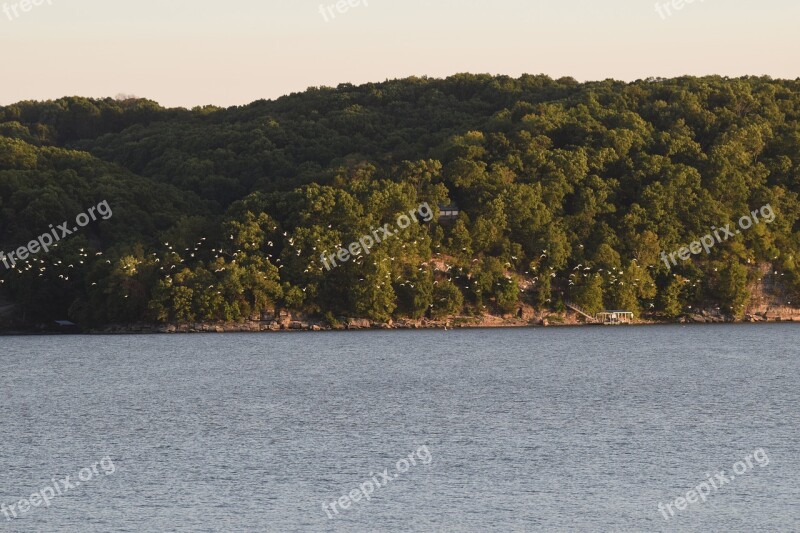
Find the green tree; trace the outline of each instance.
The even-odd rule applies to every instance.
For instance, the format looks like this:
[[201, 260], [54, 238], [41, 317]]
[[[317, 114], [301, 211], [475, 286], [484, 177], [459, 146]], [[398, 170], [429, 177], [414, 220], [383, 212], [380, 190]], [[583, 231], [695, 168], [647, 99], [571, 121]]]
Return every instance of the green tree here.
[[586, 281], [577, 286], [572, 292], [572, 296], [573, 302], [590, 314], [594, 315], [604, 310], [603, 295], [603, 277], [599, 274], [594, 274], [585, 279]]
[[432, 316], [435, 318], [443, 318], [459, 314], [463, 306], [463, 295], [456, 285], [447, 280], [443, 280], [435, 285], [433, 293], [433, 299]]
[[670, 279], [664, 290], [659, 293], [658, 303], [658, 307], [665, 317], [672, 319], [679, 317], [682, 313], [683, 306], [682, 301], [682, 292], [686, 279], [674, 274]]

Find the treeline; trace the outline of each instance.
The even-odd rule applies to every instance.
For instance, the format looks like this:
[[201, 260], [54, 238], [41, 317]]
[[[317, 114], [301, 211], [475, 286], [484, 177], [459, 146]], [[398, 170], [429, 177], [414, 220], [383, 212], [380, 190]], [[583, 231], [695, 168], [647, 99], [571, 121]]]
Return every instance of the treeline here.
[[[541, 309], [561, 309], [568, 299], [593, 312], [612, 307], [673, 318], [693, 307], [716, 306], [733, 315], [742, 315], [750, 297], [750, 287], [768, 271], [792, 301], [800, 301], [800, 270], [796, 258], [800, 241], [800, 81], [717, 77], [586, 83], [543, 76], [503, 77], [460, 75], [442, 80], [422, 78], [324, 88], [234, 108], [163, 109], [152, 101], [70, 98], [47, 102], [23, 102], [0, 109], [0, 250], [11, 251], [97, 202], [107, 199], [115, 215], [94, 223], [46, 254], [37, 255], [0, 274], [3, 294], [17, 305], [18, 316], [32, 322], [69, 317], [85, 325], [146, 320], [165, 321], [238, 320], [279, 307], [329, 317], [397, 318], [516, 311], [523, 302]], [[425, 202], [432, 206], [454, 204], [461, 210], [455, 221], [414, 224], [370, 253], [329, 272], [320, 259]], [[669, 270], [661, 257], [769, 203], [775, 222], [757, 226]]]

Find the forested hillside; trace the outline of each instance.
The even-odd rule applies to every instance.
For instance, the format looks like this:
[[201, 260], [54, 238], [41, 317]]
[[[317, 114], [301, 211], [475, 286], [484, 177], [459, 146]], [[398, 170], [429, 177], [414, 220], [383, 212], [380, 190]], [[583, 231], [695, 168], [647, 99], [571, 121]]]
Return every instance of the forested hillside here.
[[[328, 317], [361, 317], [375, 320], [514, 312], [522, 304], [558, 311], [568, 299], [593, 312], [609, 307], [674, 319], [691, 307], [714, 306], [741, 317], [750, 296], [750, 287], [767, 269], [793, 304], [800, 300], [800, 201], [800, 80], [689, 78], [585, 83], [543, 76], [503, 77], [464, 74], [444, 79], [413, 78], [356, 86], [344, 84], [233, 108], [165, 109], [147, 99], [97, 100], [75, 97], [0, 107], [0, 251], [10, 252], [105, 199], [114, 213], [8, 269], [0, 263], [0, 296], [15, 304], [14, 318], [31, 323], [69, 318], [84, 326], [141, 321], [173, 322], [243, 320], [262, 311], [280, 308]], [[457, 220], [416, 223], [363, 256], [328, 271], [321, 259], [424, 203], [433, 207], [455, 204], [460, 210]], [[674, 251], [767, 205], [776, 216], [668, 269], [660, 254]]]

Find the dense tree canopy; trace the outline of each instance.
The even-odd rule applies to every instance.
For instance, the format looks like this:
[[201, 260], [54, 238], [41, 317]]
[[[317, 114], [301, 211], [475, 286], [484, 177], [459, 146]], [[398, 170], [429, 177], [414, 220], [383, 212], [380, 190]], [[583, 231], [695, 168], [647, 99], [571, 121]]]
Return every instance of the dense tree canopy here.
[[[137, 321], [241, 320], [266, 310], [286, 308], [330, 317], [363, 317], [382, 320], [515, 311], [521, 303], [557, 310], [568, 299], [592, 310], [618, 308], [675, 318], [691, 306], [713, 305], [740, 316], [748, 302], [750, 285], [767, 273], [800, 302], [800, 201], [800, 82], [757, 78], [686, 78], [578, 83], [574, 80], [525, 75], [518, 79], [465, 74], [443, 79], [413, 78], [359, 86], [319, 87], [271, 101], [230, 108], [163, 109], [153, 101], [73, 98], [44, 102], [21, 102], [0, 109], [0, 250], [11, 251], [105, 199], [113, 209], [113, 218], [95, 221], [48, 252], [41, 252], [7, 270], [0, 264], [1, 294], [17, 304], [18, 314], [31, 322], [69, 317], [84, 324]], [[459, 206], [458, 220], [416, 223], [337, 268], [326, 270], [321, 255], [331, 254], [423, 204]], [[669, 269], [660, 254], [673, 252], [769, 203], [776, 216]]]

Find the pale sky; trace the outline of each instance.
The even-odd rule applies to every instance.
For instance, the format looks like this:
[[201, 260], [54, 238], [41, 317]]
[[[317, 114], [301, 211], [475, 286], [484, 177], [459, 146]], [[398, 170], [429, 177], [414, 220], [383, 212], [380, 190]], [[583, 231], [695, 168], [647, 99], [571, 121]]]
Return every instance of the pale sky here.
[[271, 99], [312, 86], [375, 82], [414, 75], [440, 77], [462, 72], [518, 75], [524, 73], [574, 77], [580, 81], [715, 74], [731, 76], [758, 75], [795, 79], [800, 77], [800, 3], [795, 0], [698, 0], [659, 15], [653, 0], [350, 0], [356, 5], [326, 21], [319, 9], [323, 5], [335, 6], [336, 0], [38, 0], [41, 4], [22, 11], [19, 0], [0, 0], [0, 106], [27, 99], [42, 100], [74, 95], [100, 97], [124, 93], [150, 98], [166, 106], [242, 105], [261, 98]]

